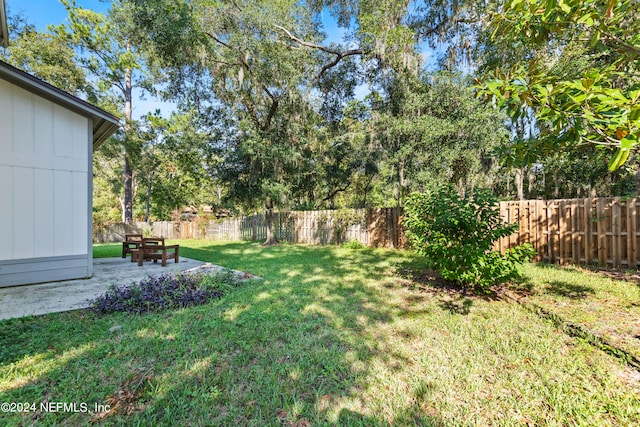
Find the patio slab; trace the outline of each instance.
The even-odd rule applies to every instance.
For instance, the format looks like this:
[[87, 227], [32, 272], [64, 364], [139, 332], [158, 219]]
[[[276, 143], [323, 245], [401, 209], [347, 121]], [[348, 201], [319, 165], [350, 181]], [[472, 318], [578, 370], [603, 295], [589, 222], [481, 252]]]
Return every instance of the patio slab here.
[[[209, 273], [222, 269], [222, 267], [188, 258], [180, 257], [180, 263], [168, 262], [166, 267], [162, 267], [159, 263], [147, 262], [141, 267], [127, 259], [117, 258], [102, 258], [94, 259], [94, 274], [92, 278], [0, 288], [0, 320], [12, 318], [66, 311], [85, 308], [89, 306], [88, 301], [104, 293], [111, 284], [128, 284], [139, 281], [150, 275], [158, 275], [169, 272], [184, 271], [198, 271]], [[237, 271], [240, 278], [254, 277]]]

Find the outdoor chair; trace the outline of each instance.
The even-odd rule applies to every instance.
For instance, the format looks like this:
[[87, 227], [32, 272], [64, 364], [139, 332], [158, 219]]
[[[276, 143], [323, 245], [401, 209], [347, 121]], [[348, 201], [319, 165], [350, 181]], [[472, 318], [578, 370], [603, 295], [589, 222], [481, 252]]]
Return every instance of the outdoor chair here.
[[126, 254], [132, 254], [132, 261], [134, 261], [133, 256], [133, 250], [139, 249], [142, 243], [143, 235], [141, 234], [126, 234], [125, 239], [122, 243], [122, 258], [126, 258]]
[[134, 259], [138, 262], [138, 266], [142, 266], [144, 261], [148, 261], [153, 260], [155, 264], [160, 259], [162, 267], [166, 266], [168, 259], [174, 259], [175, 264], [179, 262], [179, 245], [165, 245], [165, 239], [154, 237], [152, 238], [143, 238], [142, 241], [141, 247], [134, 252], [135, 255], [132, 255], [132, 259]]

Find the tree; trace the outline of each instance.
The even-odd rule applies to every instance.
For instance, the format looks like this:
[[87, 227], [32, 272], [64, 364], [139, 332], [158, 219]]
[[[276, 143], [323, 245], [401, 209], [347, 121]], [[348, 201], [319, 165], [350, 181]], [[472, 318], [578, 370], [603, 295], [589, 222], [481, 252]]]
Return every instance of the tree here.
[[[314, 52], [297, 49], [288, 37], [283, 36], [283, 25], [303, 29], [310, 37], [314, 36], [315, 26], [307, 10], [296, 2], [256, 2], [248, 0], [229, 3], [191, 2], [167, 2], [158, 0], [153, 2], [140, 2], [136, 11], [137, 20], [149, 34], [156, 50], [173, 76], [180, 75], [180, 85], [170, 88], [184, 101], [193, 103], [194, 92], [199, 104], [206, 99], [212, 104], [218, 102], [227, 108], [235, 120], [237, 137], [227, 139], [227, 155], [221, 175], [229, 186], [229, 196], [248, 208], [257, 207], [257, 201], [261, 200], [266, 211], [268, 235], [266, 245], [275, 242], [270, 223], [274, 207], [285, 205], [296, 191], [296, 180], [291, 178], [306, 160], [302, 154], [315, 114], [310, 104], [310, 93], [316, 71]], [[174, 43], [179, 43], [182, 52], [176, 56]], [[161, 34], [157, 33], [160, 20], [164, 28]], [[197, 85], [205, 80], [209, 85], [203, 88]]]
[[93, 102], [97, 102], [97, 95], [90, 83], [86, 72], [75, 58], [73, 46], [67, 39], [52, 31], [38, 31], [20, 15], [9, 15], [9, 21], [11, 42], [8, 48], [0, 50], [0, 57], [7, 62], [69, 93], [83, 98]]
[[219, 204], [220, 195], [213, 196], [212, 192], [216, 187], [215, 170], [221, 159], [218, 147], [214, 143], [221, 138], [217, 133], [222, 130], [206, 126], [201, 123], [205, 118], [193, 111], [173, 112], [169, 118], [164, 118], [155, 113], [144, 116], [138, 133], [142, 147], [141, 157], [135, 161], [139, 165], [138, 184], [142, 190], [137, 192], [140, 202], [137, 206], [144, 206], [144, 213], [140, 214], [147, 222], [150, 217], [159, 218], [168, 218], [173, 212], [186, 205], [214, 205]]
[[487, 109], [475, 99], [473, 92], [465, 84], [464, 79], [447, 73], [431, 74], [423, 73], [419, 79], [407, 74], [400, 74], [390, 80], [386, 92], [376, 108], [378, 115], [375, 121], [376, 135], [385, 154], [385, 165], [382, 173], [393, 186], [392, 198], [398, 206], [411, 192], [422, 191], [452, 182], [460, 194], [476, 186], [489, 185], [488, 175], [493, 148], [507, 137], [501, 116], [495, 112]]
[[59, 37], [66, 37], [78, 51], [77, 60], [89, 74], [89, 78], [101, 94], [100, 104], [111, 111], [115, 108], [121, 112], [124, 119], [122, 129], [124, 136], [122, 140], [124, 166], [123, 170], [124, 182], [121, 202], [122, 208], [122, 222], [129, 222], [133, 221], [133, 189], [134, 183], [132, 158], [140, 148], [134, 136], [132, 121], [133, 109], [133, 87], [149, 87], [149, 81], [145, 75], [144, 57], [141, 49], [143, 37], [131, 20], [131, 10], [127, 2], [114, 1], [106, 16], [77, 6], [75, 0], [60, 0], [68, 12], [69, 24], [52, 27], [52, 31]]

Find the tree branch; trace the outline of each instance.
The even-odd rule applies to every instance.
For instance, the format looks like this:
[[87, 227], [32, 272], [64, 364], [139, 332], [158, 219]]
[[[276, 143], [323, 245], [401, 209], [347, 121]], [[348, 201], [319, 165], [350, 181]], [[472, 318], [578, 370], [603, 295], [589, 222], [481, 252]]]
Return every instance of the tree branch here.
[[231, 50], [234, 50], [229, 44], [219, 39], [216, 35], [212, 33], [207, 31], [205, 34], [218, 43], [227, 48]]
[[329, 48], [325, 46], [305, 41], [299, 38], [294, 35], [287, 29], [277, 24], [272, 24], [277, 28], [285, 33], [290, 39], [303, 46], [321, 50], [327, 53], [338, 55], [340, 54], [340, 52]]
[[330, 200], [335, 197], [338, 193], [346, 191], [351, 185], [351, 181], [343, 187], [339, 187], [328, 193], [326, 197], [323, 198], [321, 202], [325, 202]]
[[599, 31], [606, 37], [612, 40], [620, 46], [625, 50], [634, 54], [635, 55], [640, 56], [640, 46], [636, 46], [620, 38], [614, 34], [599, 27]]
[[316, 77], [319, 78], [331, 68], [335, 66], [343, 59], [349, 56], [360, 55], [364, 54], [363, 49], [351, 49], [346, 51], [342, 51], [314, 43], [303, 40], [294, 35], [287, 29], [277, 24], [272, 24], [277, 28], [286, 34], [288, 38], [302, 46], [319, 50], [332, 55], [335, 55], [335, 59], [327, 64], [324, 65]]
[[435, 36], [440, 35], [449, 28], [454, 26], [458, 24], [469, 24], [478, 22], [471, 19], [458, 17], [454, 19], [448, 20], [444, 20], [430, 28], [420, 29], [417, 30], [419, 35], [423, 37], [427, 38]]
[[[272, 97], [272, 103], [270, 107], [269, 112], [262, 127], [263, 131], [267, 131], [270, 128], [272, 120], [278, 108], [279, 104], [278, 100]], [[269, 94], [268, 90], [267, 93]]]

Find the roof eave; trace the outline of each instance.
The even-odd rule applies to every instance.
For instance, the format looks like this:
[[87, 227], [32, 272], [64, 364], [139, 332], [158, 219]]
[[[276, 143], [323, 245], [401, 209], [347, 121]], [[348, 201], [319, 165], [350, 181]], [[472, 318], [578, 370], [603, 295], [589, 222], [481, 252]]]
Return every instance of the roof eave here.
[[94, 118], [93, 127], [93, 151], [97, 150], [110, 136], [118, 130], [119, 124], [114, 124], [106, 120], [101, 119], [97, 121]]

